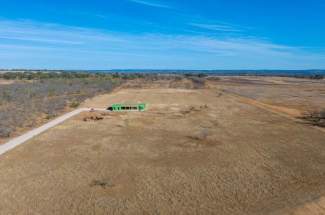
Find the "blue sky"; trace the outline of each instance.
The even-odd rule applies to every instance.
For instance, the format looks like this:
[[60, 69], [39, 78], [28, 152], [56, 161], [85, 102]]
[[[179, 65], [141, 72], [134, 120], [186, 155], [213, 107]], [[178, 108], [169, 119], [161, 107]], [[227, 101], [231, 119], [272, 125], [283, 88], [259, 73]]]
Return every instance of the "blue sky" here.
[[31, 1], [13, 0], [0, 0], [0, 68], [79, 69], [325, 69], [325, 1], [317, 0], [304, 1], [284, 0], [263, 1], [257, 0], [240, 0], [236, 1], [222, 0], [96, 0], [89, 1], [71, 0], [35, 0]]

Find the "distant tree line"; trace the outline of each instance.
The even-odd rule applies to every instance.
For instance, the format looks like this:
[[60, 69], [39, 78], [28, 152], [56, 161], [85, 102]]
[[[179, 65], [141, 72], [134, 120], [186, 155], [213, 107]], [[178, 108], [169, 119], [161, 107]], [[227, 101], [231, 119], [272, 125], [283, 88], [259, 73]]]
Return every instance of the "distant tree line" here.
[[0, 73], [0, 78], [8, 80], [32, 80], [53, 79], [66, 79], [85, 78], [114, 78], [118, 77], [114, 74], [96, 73], [76, 72], [6, 72], [4, 73]]
[[[84, 78], [109, 79], [123, 79], [125, 80], [141, 78], [142, 79], [162, 79], [166, 78], [184, 76], [183, 74], [175, 75], [177, 74], [170, 74], [148, 73], [102, 73], [96, 72], [98, 73], [84, 72], [44, 72], [40, 71], [36, 72], [35, 71], [31, 72], [6, 72], [0, 73], [0, 79], [13, 80], [27, 80], [62, 79], [69, 79]], [[193, 73], [191, 76], [195, 76]]]
[[311, 79], [316, 80], [320, 80], [325, 79], [325, 75], [317, 74], [315, 75], [299, 75], [293, 76], [297, 78]]

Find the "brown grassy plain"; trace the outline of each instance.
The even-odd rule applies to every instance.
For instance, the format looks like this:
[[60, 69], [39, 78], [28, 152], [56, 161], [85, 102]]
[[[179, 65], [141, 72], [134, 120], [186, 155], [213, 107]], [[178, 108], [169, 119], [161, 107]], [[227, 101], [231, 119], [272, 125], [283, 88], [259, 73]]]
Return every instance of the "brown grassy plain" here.
[[[325, 108], [325, 82], [285, 78], [224, 77], [217, 81], [208, 81], [204, 89], [189, 89], [192, 83], [186, 81], [175, 83], [164, 81], [146, 83], [132, 81], [114, 93], [96, 97], [85, 102], [84, 107], [106, 107], [110, 104], [118, 102], [146, 102], [150, 105], [147, 112], [117, 113], [84, 113], [41, 135], [10, 152], [0, 157], [0, 210], [2, 214], [240, 214], [324, 214], [325, 176], [325, 132], [295, 118], [307, 110]], [[97, 121], [88, 120], [90, 115], [100, 116]]]

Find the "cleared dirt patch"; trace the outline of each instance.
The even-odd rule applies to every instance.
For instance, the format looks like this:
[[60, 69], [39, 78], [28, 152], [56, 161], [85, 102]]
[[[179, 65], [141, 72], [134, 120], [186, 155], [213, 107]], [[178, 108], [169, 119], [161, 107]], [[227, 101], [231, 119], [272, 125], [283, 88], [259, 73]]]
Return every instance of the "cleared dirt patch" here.
[[91, 113], [91, 112], [89, 113], [85, 113], [81, 114], [82, 119], [84, 122], [93, 121], [98, 121], [103, 120], [105, 115], [104, 114], [94, 113], [96, 112]]

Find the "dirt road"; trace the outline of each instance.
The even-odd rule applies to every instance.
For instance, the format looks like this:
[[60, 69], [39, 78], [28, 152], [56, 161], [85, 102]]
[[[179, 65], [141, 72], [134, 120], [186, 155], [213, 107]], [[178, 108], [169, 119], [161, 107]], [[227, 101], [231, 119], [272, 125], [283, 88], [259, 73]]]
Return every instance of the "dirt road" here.
[[[40, 127], [32, 130], [28, 132], [25, 134], [13, 139], [6, 143], [2, 145], [0, 145], [0, 155], [1, 155], [24, 143], [29, 140], [53, 127], [54, 127], [60, 124], [74, 116], [75, 116], [83, 112], [89, 111], [92, 109], [88, 108], [81, 108], [65, 114], [52, 121], [51, 121]], [[92, 110], [99, 111], [105, 111], [105, 109], [102, 109], [96, 108]]]

